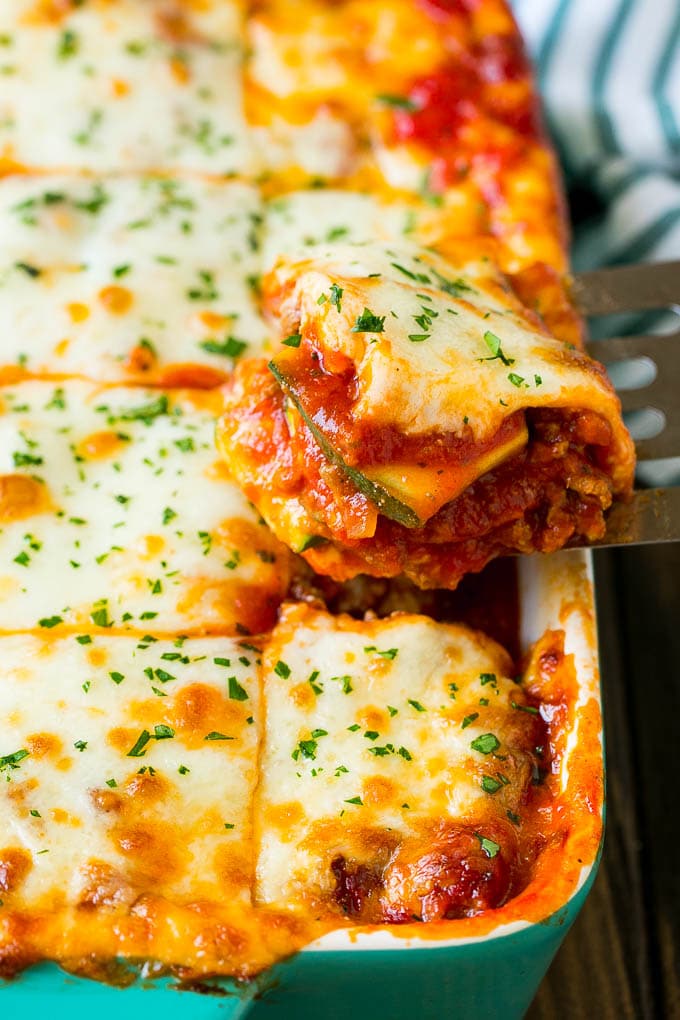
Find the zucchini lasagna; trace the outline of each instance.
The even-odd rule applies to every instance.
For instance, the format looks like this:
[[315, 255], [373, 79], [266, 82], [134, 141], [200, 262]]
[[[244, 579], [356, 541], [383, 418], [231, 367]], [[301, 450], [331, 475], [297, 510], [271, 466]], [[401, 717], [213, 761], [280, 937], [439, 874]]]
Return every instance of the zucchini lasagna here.
[[[604, 371], [583, 353], [580, 322], [568, 298], [565, 230], [553, 156], [543, 136], [531, 77], [512, 16], [500, 0], [0, 0], [0, 977], [10, 977], [41, 959], [116, 984], [169, 973], [188, 986], [224, 976], [246, 980], [327, 932], [342, 928], [468, 938], [520, 920], [541, 920], [568, 900], [599, 843], [602, 790], [596, 697], [579, 698], [575, 659], [562, 629], [550, 630], [520, 659], [515, 587], [499, 588], [487, 572], [451, 593], [461, 579], [501, 553], [556, 550], [576, 536], [598, 537], [608, 505], [631, 488], [633, 449]], [[499, 607], [503, 628], [476, 611], [483, 602]], [[565, 768], [576, 732], [580, 763]]]

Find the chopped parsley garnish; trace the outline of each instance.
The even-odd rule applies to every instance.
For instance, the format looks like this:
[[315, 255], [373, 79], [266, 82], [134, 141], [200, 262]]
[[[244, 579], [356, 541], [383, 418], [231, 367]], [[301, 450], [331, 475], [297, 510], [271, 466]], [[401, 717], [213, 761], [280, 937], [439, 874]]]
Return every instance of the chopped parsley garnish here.
[[379, 656], [386, 659], [393, 660], [395, 659], [398, 653], [398, 648], [393, 648], [385, 650], [380, 650], [375, 646], [365, 646], [363, 650], [367, 653], [374, 652]]
[[228, 336], [222, 342], [214, 339], [209, 339], [201, 342], [199, 346], [208, 353], [231, 358], [236, 358], [240, 356], [247, 347], [247, 342], [238, 339], [232, 336]]
[[351, 332], [382, 333], [384, 329], [385, 316], [378, 316], [365, 307], [363, 312], [356, 320]]
[[470, 745], [472, 749], [486, 755], [497, 751], [500, 746], [498, 738], [492, 733], [487, 733], [481, 735], [473, 740]]
[[59, 616], [50, 616], [52, 617], [43, 618], [38, 621], [38, 623], [41, 628], [50, 629], [58, 625], [63, 622], [63, 618]]
[[396, 109], [403, 110], [407, 112], [414, 112], [420, 109], [420, 105], [408, 97], [396, 94], [384, 93], [376, 95], [376, 99], [383, 105]]
[[434, 268], [432, 271], [439, 289], [453, 297], [459, 297], [462, 293], [474, 291], [474, 288], [469, 285], [461, 278], [457, 278], [454, 280], [449, 280], [443, 276]]
[[299, 348], [302, 338], [301, 334], [297, 333], [296, 334], [292, 334], [283, 339], [282, 342], [284, 345], [293, 348]]
[[30, 277], [35, 279], [41, 275], [42, 270], [35, 266], [24, 262], [15, 262], [15, 268], [22, 271]]
[[29, 751], [25, 749], [21, 749], [4, 756], [0, 756], [0, 772], [7, 769], [12, 770], [19, 768], [19, 763], [29, 756]]
[[244, 701], [249, 699], [249, 696], [247, 692], [239, 682], [235, 676], [230, 676], [228, 679], [228, 695], [231, 700]]
[[274, 668], [274, 672], [280, 677], [284, 679], [290, 678], [291, 670], [290, 668], [284, 661], [278, 660]]
[[330, 677], [331, 682], [337, 682], [341, 684], [343, 693], [347, 694], [351, 693], [353, 689], [351, 681], [352, 680], [351, 676], [347, 675]]
[[461, 726], [462, 730], [466, 728], [479, 717], [479, 713], [475, 712], [467, 716], [462, 720]]
[[163, 394], [146, 404], [126, 410], [116, 416], [118, 420], [131, 421], [138, 420], [148, 424], [157, 417], [168, 414], [169, 410], [168, 397]]
[[204, 301], [209, 302], [215, 300], [220, 296], [215, 286], [214, 274], [207, 270], [198, 270], [199, 285], [193, 288], [189, 288], [186, 292], [188, 299], [194, 301]]
[[422, 704], [416, 700], [412, 699], [407, 699], [409, 704], [418, 712], [425, 712], [426, 708]]
[[508, 379], [513, 386], [520, 388], [527, 385], [523, 377], [515, 373], [508, 373]]
[[330, 289], [330, 303], [336, 308], [337, 312], [341, 312], [341, 301], [343, 293], [343, 288], [332, 282]]
[[487, 857], [494, 858], [500, 850], [500, 845], [492, 840], [489, 839], [476, 832], [474, 835], [479, 840], [481, 848]]
[[204, 737], [204, 740], [211, 741], [232, 740], [236, 738], [226, 735], [218, 731], [212, 731]]
[[427, 284], [431, 282], [430, 278], [427, 274], [414, 272], [397, 262], [391, 262], [392, 267], [413, 281]]
[[309, 739], [305, 740], [300, 740], [291, 755], [293, 760], [298, 761], [300, 757], [311, 760], [315, 760], [318, 745], [316, 739]]
[[146, 746], [152, 738], [150, 733], [147, 729], [143, 729], [137, 740], [131, 749], [127, 752], [127, 756], [132, 757], [141, 757], [147, 754], [145, 750]]
[[345, 800], [344, 802], [348, 804], [363, 806], [363, 802], [360, 796], [356, 796]]
[[65, 60], [73, 56], [78, 52], [79, 44], [79, 40], [77, 34], [70, 29], [66, 29], [61, 34], [57, 48], [57, 56], [59, 60]]
[[488, 330], [483, 335], [484, 340], [492, 355], [490, 358], [479, 360], [491, 360], [500, 359], [504, 365], [509, 366], [514, 364], [514, 359], [506, 357], [502, 349], [502, 341], [496, 334]]
[[513, 700], [511, 703], [511, 707], [514, 709], [526, 712], [530, 714], [537, 715], [539, 714], [539, 710], [535, 707], [530, 705], [525, 705], [517, 703]]
[[159, 724], [154, 726], [154, 737], [156, 740], [169, 739], [175, 737], [175, 730], [169, 726], [164, 724]]
[[498, 791], [503, 784], [498, 780], [488, 775], [484, 775], [481, 782], [482, 789], [486, 792], [492, 794]]

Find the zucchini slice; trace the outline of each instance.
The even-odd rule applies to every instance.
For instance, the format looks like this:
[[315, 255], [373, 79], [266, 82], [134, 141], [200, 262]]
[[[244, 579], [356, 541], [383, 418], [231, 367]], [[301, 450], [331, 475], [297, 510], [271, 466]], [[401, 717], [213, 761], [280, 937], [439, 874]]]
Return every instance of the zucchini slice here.
[[424, 522], [411, 508], [392, 495], [388, 490], [368, 478], [361, 472], [347, 464], [308, 414], [302, 405], [293, 383], [281, 370], [273, 360], [268, 367], [278, 383], [294, 405], [315, 439], [327, 460], [345, 474], [360, 492], [376, 506], [383, 515], [406, 527], [414, 529], [423, 526]]

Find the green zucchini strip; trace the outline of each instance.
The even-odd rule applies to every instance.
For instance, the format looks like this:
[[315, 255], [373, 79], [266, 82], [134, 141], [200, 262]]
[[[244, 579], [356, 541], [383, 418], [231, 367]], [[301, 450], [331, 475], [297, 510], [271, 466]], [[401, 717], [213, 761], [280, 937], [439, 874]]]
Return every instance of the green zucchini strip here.
[[361, 472], [347, 464], [334, 448], [303, 407], [292, 381], [284, 375], [274, 361], [270, 361], [268, 366], [276, 380], [300, 414], [327, 460], [344, 473], [360, 492], [375, 505], [383, 515], [406, 527], [415, 529], [421, 527], [424, 523], [412, 509], [396, 498], [384, 488], [370, 480]]

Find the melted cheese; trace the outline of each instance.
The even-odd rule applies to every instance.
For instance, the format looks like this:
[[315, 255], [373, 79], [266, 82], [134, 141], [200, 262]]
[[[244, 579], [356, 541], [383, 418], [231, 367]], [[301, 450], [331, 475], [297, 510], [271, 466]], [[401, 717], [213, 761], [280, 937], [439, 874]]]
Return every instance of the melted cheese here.
[[338, 242], [364, 243], [383, 240], [398, 242], [414, 229], [414, 219], [421, 210], [403, 199], [382, 199], [378, 196], [349, 190], [331, 189], [311, 189], [291, 192], [273, 199], [266, 204], [262, 254], [263, 269], [269, 270], [287, 253], [300, 251], [307, 247]]
[[[438, 819], [472, 820], [482, 826], [489, 814], [517, 811], [527, 779], [526, 762], [515, 744], [518, 712], [510, 708], [518, 689], [508, 677], [511, 665], [506, 653], [491, 640], [462, 626], [436, 624], [427, 618], [398, 614], [386, 620], [363, 622], [329, 615], [302, 605], [287, 607], [263, 657], [266, 722], [256, 816], [258, 820], [257, 898], [262, 902], [300, 904], [306, 897], [325, 897], [335, 888], [330, 863], [338, 854], [369, 861], [377, 832], [396, 842], [420, 830], [420, 824]], [[471, 746], [478, 738], [492, 731], [499, 742], [498, 753], [509, 757], [496, 762]], [[500, 795], [486, 793], [481, 785], [484, 776], [500, 769], [509, 781]]]
[[42, 3], [37, 0], [4, 0], [0, 7], [0, 34], [4, 39], [2, 90], [0, 94], [0, 156], [31, 167], [74, 168], [97, 170], [180, 168], [218, 174], [252, 171], [253, 153], [241, 102], [242, 32], [237, 4], [213, 0], [197, 5], [177, 2], [122, 0], [114, 4], [101, 0], [71, 6]]
[[[459, 434], [468, 426], [477, 440], [493, 437], [505, 418], [528, 407], [586, 408], [601, 413], [612, 425], [615, 450], [615, 486], [621, 490], [630, 484], [633, 465], [633, 446], [620, 418], [620, 403], [600, 366], [578, 351], [550, 337], [531, 313], [512, 295], [500, 274], [487, 259], [453, 264], [413, 245], [340, 245], [308, 248], [298, 257], [293, 253], [281, 259], [266, 284], [274, 311], [281, 317], [284, 336], [293, 331], [310, 336], [322, 350], [343, 354], [353, 365], [357, 381], [352, 411], [356, 418], [378, 425], [391, 425], [409, 436], [435, 431]], [[333, 286], [342, 288], [341, 305], [321, 298]], [[362, 327], [361, 318], [368, 311], [376, 321], [376, 329]]]
[[80, 179], [61, 175], [0, 180], [0, 233], [3, 239], [0, 268], [0, 332], [3, 336], [0, 371], [20, 370], [34, 374], [79, 375], [100, 380], [185, 383], [220, 382], [239, 354], [261, 350], [266, 331], [256, 307], [251, 283], [259, 274], [260, 197], [254, 188], [238, 183], [221, 184], [159, 177]]
[[256, 782], [261, 713], [256, 651], [230, 639], [154, 640], [95, 635], [87, 644], [75, 636], [58, 639], [26, 635], [0, 638], [0, 712], [4, 721], [0, 738], [0, 965], [4, 972], [45, 956], [87, 969], [87, 960], [150, 959], [181, 969], [185, 977], [225, 973], [248, 976], [298, 944], [301, 936], [272, 915], [253, 912], [252, 796]]
[[[1, 638], [0, 712], [3, 718], [0, 762], [19, 751], [29, 751], [19, 762], [1, 765], [0, 859], [7, 842], [28, 852], [32, 864], [24, 880], [7, 890], [9, 908], [40, 910], [55, 889], [70, 906], [85, 901], [94, 868], [111, 874], [110, 905], [121, 904], [147, 890], [172, 897], [218, 899], [226, 894], [225, 877], [231, 895], [249, 902], [252, 868], [250, 803], [255, 782], [260, 707], [255, 655], [234, 640], [213, 638], [182, 641], [96, 636], [70, 636], [55, 641], [47, 637], [25, 635]], [[219, 864], [233, 854], [241, 857], [243, 865], [225, 876]]]
[[76, 381], [59, 386], [44, 382], [30, 382], [1, 390], [0, 441], [0, 619], [2, 629], [108, 626], [182, 633], [225, 633], [239, 626], [252, 633], [268, 627], [288, 582], [287, 558], [238, 489], [226, 479], [213, 449], [213, 429], [220, 396], [186, 392], [162, 393], [140, 389], [104, 389]]

